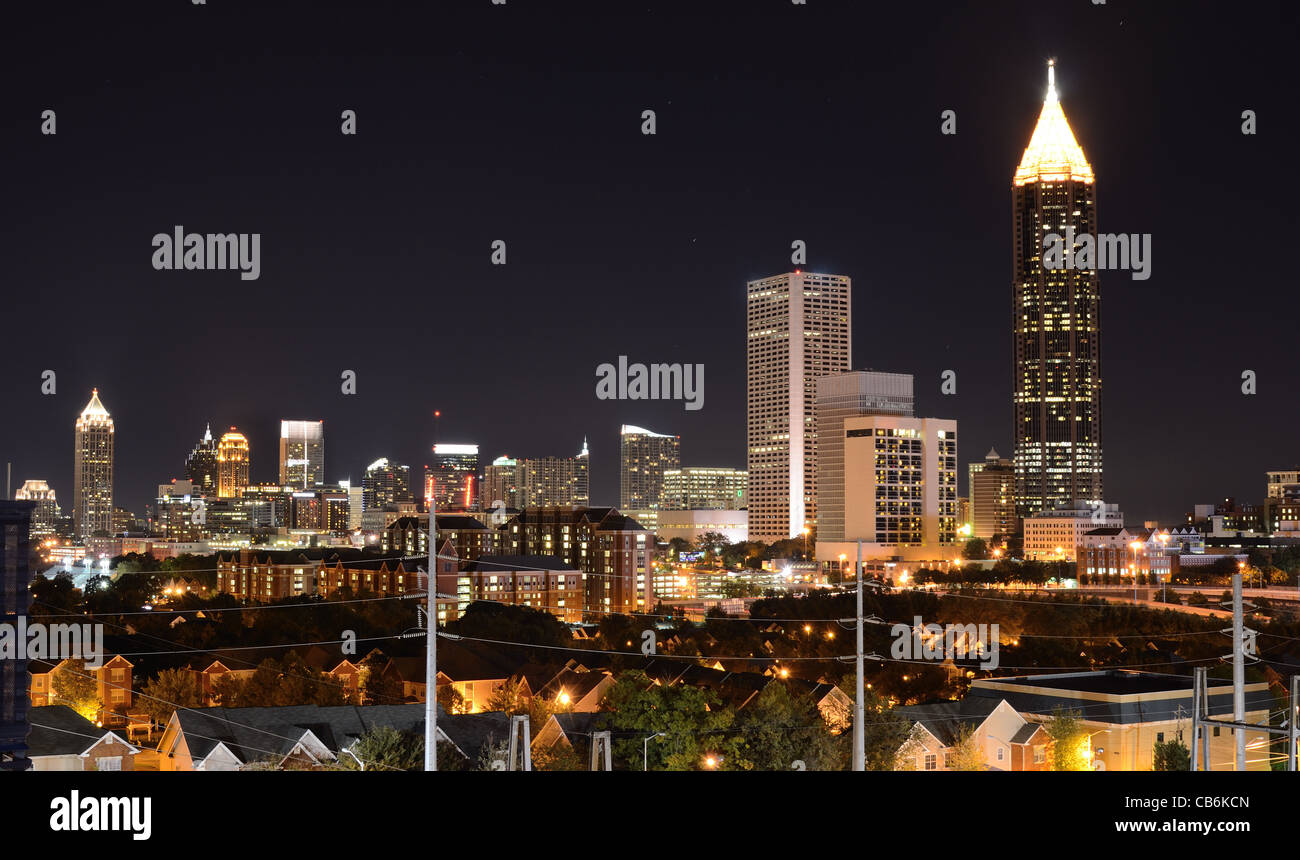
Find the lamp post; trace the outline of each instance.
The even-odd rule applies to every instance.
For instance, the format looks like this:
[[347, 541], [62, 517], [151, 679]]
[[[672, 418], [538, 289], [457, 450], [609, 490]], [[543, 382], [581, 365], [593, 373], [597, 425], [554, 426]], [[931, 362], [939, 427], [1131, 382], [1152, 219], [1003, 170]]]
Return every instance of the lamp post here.
[[1137, 555], [1138, 551], [1142, 545], [1140, 541], [1134, 540], [1129, 545], [1132, 555], [1133, 560], [1130, 565], [1130, 571], [1133, 578], [1135, 605], [1138, 601], [1137, 576]]
[[666, 736], [666, 733], [662, 732], [657, 732], [645, 738], [643, 742], [643, 772], [648, 770], [648, 743], [654, 739]]
[[810, 532], [810, 528], [807, 523], [805, 523], [802, 531], [803, 535], [803, 541], [804, 561], [808, 561], [808, 539]]

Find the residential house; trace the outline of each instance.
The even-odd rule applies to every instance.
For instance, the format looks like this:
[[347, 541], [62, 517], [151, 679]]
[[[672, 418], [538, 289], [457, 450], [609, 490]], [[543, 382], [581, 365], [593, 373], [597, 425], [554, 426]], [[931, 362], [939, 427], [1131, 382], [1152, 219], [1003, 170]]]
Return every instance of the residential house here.
[[104, 729], [68, 707], [60, 705], [34, 706], [29, 713], [32, 728], [28, 740], [28, 756], [35, 771], [129, 771], [134, 769], [134, 760], [140, 750], [114, 731]]

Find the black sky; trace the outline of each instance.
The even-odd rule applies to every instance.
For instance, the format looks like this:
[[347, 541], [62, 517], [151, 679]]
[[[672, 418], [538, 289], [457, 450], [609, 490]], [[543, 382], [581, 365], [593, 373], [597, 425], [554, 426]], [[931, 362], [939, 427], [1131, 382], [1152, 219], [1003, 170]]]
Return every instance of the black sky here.
[[[279, 418], [325, 419], [328, 479], [354, 478], [380, 455], [422, 465], [437, 407], [443, 442], [479, 442], [484, 457], [571, 454], [590, 436], [595, 501], [617, 501], [617, 429], [625, 421], [680, 435], [686, 465], [745, 465], [744, 281], [788, 270], [791, 240], [808, 242], [809, 268], [854, 278], [854, 365], [915, 373], [919, 413], [959, 420], [961, 468], [993, 447], [1010, 456], [1010, 178], [1042, 105], [1046, 58], [1056, 56], [1062, 105], [1097, 175], [1100, 231], [1153, 234], [1152, 279], [1102, 273], [1105, 493], [1133, 520], [1177, 518], [1196, 502], [1263, 496], [1264, 470], [1298, 463], [1296, 264], [1295, 4], [1107, 1], [946, 3], [612, 2], [277, 3], [163, 2], [44, 4], [44, 12], [5, 12], [3, 146], [4, 371], [0, 376], [0, 457], [14, 463], [14, 483], [41, 476], [71, 505], [73, 421], [96, 385], [117, 426], [117, 501], [141, 513], [156, 484], [176, 476], [207, 421], [251, 435], [255, 481], [274, 480]], [[262, 279], [246, 283], [233, 272], [154, 272], [150, 238], [179, 224], [199, 232], [261, 232]], [[594, 368], [617, 357], [705, 364], [705, 405], [597, 401]], [[358, 111], [358, 136], [340, 135], [341, 110]], [[958, 371], [958, 395], [939, 395], [940, 372]], [[43, 109], [57, 110], [57, 136], [38, 133]], [[489, 265], [490, 244], [508, 241], [508, 265]], [[341, 370], [358, 372], [359, 394], [340, 394]], [[958, 135], [938, 133], [943, 109], [957, 111]], [[1242, 369], [1258, 372], [1259, 394], [1240, 394]], [[1240, 134], [1242, 110], [1257, 111], [1259, 134]], [[642, 136], [640, 112], [657, 111], [658, 135]], [[45, 368], [58, 371], [58, 394], [39, 393]]]

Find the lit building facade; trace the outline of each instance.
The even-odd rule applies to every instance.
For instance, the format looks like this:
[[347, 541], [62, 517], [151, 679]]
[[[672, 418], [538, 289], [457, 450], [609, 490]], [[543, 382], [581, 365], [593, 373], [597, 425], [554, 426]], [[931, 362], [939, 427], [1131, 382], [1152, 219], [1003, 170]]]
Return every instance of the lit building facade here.
[[489, 465], [485, 466], [481, 489], [481, 508], [484, 512], [493, 510], [497, 501], [501, 502], [505, 507], [518, 509], [524, 506], [522, 502], [525, 497], [525, 467], [523, 462], [517, 459], [503, 456], [497, 458]]
[[233, 426], [230, 431], [224, 434], [218, 443], [217, 466], [218, 485], [217, 494], [219, 498], [228, 499], [238, 498], [244, 489], [250, 485], [251, 448], [248, 439]]
[[748, 519], [746, 510], [709, 509], [663, 510], [659, 512], [655, 533], [660, 540], [667, 541], [680, 538], [693, 545], [707, 531], [721, 533], [730, 544], [748, 540]]
[[205, 427], [205, 434], [186, 459], [186, 476], [193, 484], [198, 494], [205, 496], [216, 496], [218, 488], [218, 445], [211, 433], [210, 424]]
[[663, 481], [663, 510], [744, 510], [747, 506], [748, 473], [744, 470], [724, 467], [685, 467], [665, 470]]
[[1277, 471], [1267, 471], [1266, 476], [1267, 482], [1266, 499], [1300, 498], [1300, 470], [1279, 470]]
[[51, 488], [45, 480], [29, 479], [15, 492], [14, 500], [19, 501], [29, 501], [34, 503], [30, 528], [31, 537], [45, 537], [55, 533], [61, 513], [56, 497], [55, 490]]
[[436, 499], [439, 510], [468, 510], [474, 507], [478, 498], [479, 446], [474, 444], [448, 444], [440, 443], [434, 445], [432, 463], [425, 467], [424, 494], [426, 510], [431, 499]]
[[968, 469], [969, 478], [970, 520], [972, 527], [972, 536], [987, 540], [995, 536], [1008, 537], [1019, 533], [1019, 521], [1016, 514], [1014, 461], [1001, 457], [995, 449], [991, 449], [983, 461], [969, 464]]
[[113, 528], [114, 423], [94, 389], [90, 400], [77, 420], [75, 428], [74, 463], [74, 534], [83, 540], [99, 530], [111, 535]]
[[747, 282], [747, 443], [749, 539], [770, 542], [800, 535], [806, 524], [815, 523], [816, 378], [851, 370], [851, 280], [848, 276], [794, 272]]
[[298, 489], [308, 489], [325, 482], [324, 463], [325, 449], [323, 420], [282, 420], [279, 442], [279, 480], [282, 486]]
[[371, 463], [366, 469], [362, 479], [362, 510], [383, 509], [414, 501], [410, 475], [410, 466], [391, 462], [385, 457]]
[[526, 509], [508, 519], [499, 532], [500, 553], [508, 555], [552, 555], [584, 573], [584, 608], [589, 612], [604, 614], [648, 611], [654, 605], [650, 572], [654, 535], [639, 522], [610, 507], [553, 507]]
[[584, 506], [590, 504], [589, 473], [589, 453], [585, 437], [581, 451], [574, 457], [555, 457], [527, 458], [522, 462], [524, 492], [519, 507]]
[[1094, 529], [1106, 527], [1123, 528], [1123, 516], [1116, 505], [1097, 501], [1045, 511], [1024, 519], [1024, 532], [1023, 545], [1025, 560], [1034, 561], [1061, 561], [1074, 562], [1084, 534]]
[[[4, 501], [0, 502], [0, 623], [16, 626], [20, 617], [25, 618], [30, 611], [32, 572], [30, 568], [30, 527], [34, 504], [30, 501]], [[24, 649], [18, 649], [16, 654], [0, 660], [0, 771], [19, 771], [29, 769], [30, 763], [26, 756], [27, 740], [30, 730], [28, 711], [30, 703], [29, 688], [31, 681]]]
[[620, 430], [620, 508], [636, 510], [658, 510], [663, 504], [664, 472], [668, 470], [680, 468], [680, 436], [661, 434], [636, 426], [623, 425]]
[[1099, 281], [1097, 269], [1069, 267], [1074, 258], [1073, 249], [1066, 249], [1066, 268], [1048, 269], [1043, 263], [1044, 237], [1051, 233], [1097, 234], [1095, 176], [1067, 122], [1055, 88], [1054, 67], [1050, 65], [1047, 95], [1032, 137], [1013, 178], [1013, 392], [1015, 492], [1018, 513], [1022, 516], [1103, 497]]
[[844, 418], [844, 538], [836, 542], [817, 536], [817, 558], [829, 560], [844, 554], [851, 562], [856, 556], [858, 542], [862, 541], [863, 559], [896, 558], [908, 560], [933, 560], [951, 558], [957, 547], [957, 421], [947, 419], [892, 416], [864, 416]]
[[815, 403], [817, 440], [816, 455], [817, 530], [819, 540], [840, 541], [845, 537], [845, 505], [844, 419], [875, 415], [914, 417], [913, 375], [872, 371], [852, 371], [819, 377], [815, 383], [816, 398]]

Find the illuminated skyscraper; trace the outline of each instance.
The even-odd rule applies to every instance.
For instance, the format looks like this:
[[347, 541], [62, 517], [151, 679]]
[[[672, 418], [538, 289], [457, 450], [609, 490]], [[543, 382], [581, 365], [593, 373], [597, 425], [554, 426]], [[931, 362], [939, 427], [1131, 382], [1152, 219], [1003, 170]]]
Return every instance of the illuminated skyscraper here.
[[[1051, 269], [1043, 267], [1044, 236], [1053, 233], [1064, 236], [1069, 227], [1079, 234], [1097, 235], [1095, 176], [1067, 122], [1056, 92], [1053, 63], [1049, 63], [1046, 99], [1032, 137], [1012, 180], [1014, 279], [1013, 283], [1014, 375], [1013, 379], [1015, 496], [1019, 516], [1102, 498], [1101, 390], [1099, 281], [1096, 269], [1066, 267]], [[1066, 249], [1067, 264], [1073, 260], [1073, 249]]]
[[481, 491], [481, 506], [485, 512], [493, 510], [497, 501], [501, 502], [505, 507], [517, 509], [524, 507], [525, 493], [526, 469], [523, 461], [513, 458], [504, 456], [496, 458], [490, 465], [485, 467]]
[[585, 437], [582, 450], [574, 457], [554, 457], [528, 458], [522, 461], [524, 469], [524, 506], [531, 507], [570, 506], [584, 506], [589, 504], [589, 454]]
[[210, 424], [206, 427], [204, 436], [196, 446], [186, 460], [186, 474], [198, 493], [207, 496], [214, 496], [217, 491], [217, 466], [218, 458], [217, 443], [210, 432]]
[[32, 537], [43, 537], [55, 533], [61, 512], [54, 489], [50, 487], [46, 481], [28, 479], [15, 493], [14, 498], [18, 501], [30, 501], [34, 503], [32, 514], [30, 533]]
[[1007, 537], [1020, 532], [1015, 503], [1015, 474], [1013, 462], [1000, 456], [995, 449], [991, 449], [982, 462], [968, 464], [969, 476], [968, 490], [970, 506], [970, 519], [964, 521], [972, 524], [972, 537], [987, 539], [997, 536]]
[[279, 480], [281, 485], [298, 489], [308, 489], [324, 483], [324, 447], [323, 420], [282, 420], [279, 444]]
[[816, 475], [817, 542], [845, 540], [846, 504], [845, 441], [844, 423], [846, 419], [867, 416], [891, 416], [914, 417], [913, 375], [865, 370], [819, 377], [815, 383], [817, 430]]
[[655, 433], [641, 427], [622, 425], [620, 432], [620, 509], [626, 513], [658, 510], [663, 504], [663, 482], [665, 470], [680, 468], [680, 436]]
[[431, 497], [436, 497], [439, 511], [468, 510], [476, 505], [478, 498], [479, 449], [477, 444], [451, 444], [439, 443], [434, 445], [432, 464], [425, 467], [425, 498], [426, 508]]
[[74, 455], [74, 534], [82, 539], [97, 531], [112, 533], [114, 449], [114, 425], [111, 417], [98, 398], [97, 389], [93, 389], [90, 400], [76, 421]]
[[249, 440], [232, 426], [230, 431], [222, 436], [218, 444], [218, 498], [239, 498], [245, 488], [251, 484], [249, 479], [251, 459]]
[[410, 478], [410, 466], [391, 462], [386, 458], [381, 458], [368, 466], [362, 478], [362, 510], [380, 509], [414, 501]]
[[748, 282], [747, 287], [747, 407], [748, 507], [749, 539], [769, 542], [800, 536], [805, 525], [815, 522], [816, 378], [849, 371], [851, 354], [851, 280], [848, 276], [794, 272]]

